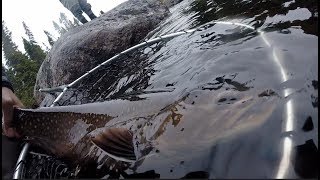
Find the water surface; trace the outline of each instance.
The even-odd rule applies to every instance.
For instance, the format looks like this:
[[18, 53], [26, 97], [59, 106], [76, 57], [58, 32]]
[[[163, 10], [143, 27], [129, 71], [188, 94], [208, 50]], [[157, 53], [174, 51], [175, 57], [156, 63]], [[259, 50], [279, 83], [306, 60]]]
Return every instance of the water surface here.
[[[95, 110], [99, 114], [109, 107], [113, 109], [107, 113], [123, 114], [106, 125], [126, 122], [115, 126], [128, 127], [134, 131], [137, 147], [137, 153], [144, 153], [147, 144], [152, 144], [152, 156], [122, 169], [128, 175], [139, 174], [143, 177], [177, 178], [186, 177], [225, 178], [273, 178], [277, 177], [296, 178], [318, 177], [316, 170], [317, 166], [310, 154], [317, 152], [318, 144], [318, 31], [317, 27], [318, 19], [317, 1], [276, 1], [272, 0], [260, 1], [227, 1], [185, 0], [171, 8], [172, 15], [161, 24], [148, 38], [192, 28], [204, 27], [200, 31], [180, 36], [138, 51], [118, 59], [83, 81], [80, 85], [68, 92], [59, 103], [63, 105], [82, 104], [97, 102], [104, 102], [102, 107]], [[101, 177], [125, 177], [118, 172], [112, 174], [103, 172]], [[107, 163], [100, 158], [99, 165]], [[310, 119], [314, 127], [310, 129]], [[309, 128], [305, 127], [308, 120]], [[228, 23], [213, 23], [217, 21]]]

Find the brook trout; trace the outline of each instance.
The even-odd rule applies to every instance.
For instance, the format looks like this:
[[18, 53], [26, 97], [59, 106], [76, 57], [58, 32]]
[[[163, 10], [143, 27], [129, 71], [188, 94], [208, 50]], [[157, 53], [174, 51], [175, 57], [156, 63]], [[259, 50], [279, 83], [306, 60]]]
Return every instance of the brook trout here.
[[131, 162], [136, 160], [133, 143], [133, 134], [131, 131], [124, 128], [103, 128], [113, 117], [107, 115], [90, 113], [60, 112], [40, 112], [36, 110], [22, 109], [15, 109], [14, 111], [14, 124], [18, 133], [23, 136], [26, 140], [43, 148], [49, 152], [59, 157], [75, 160], [73, 162], [78, 162], [86, 156], [92, 146], [96, 146], [106, 152], [109, 156], [122, 161]]
[[23, 135], [26, 140], [38, 145], [52, 154], [66, 159], [75, 165], [79, 164], [83, 165], [89, 159], [93, 159], [99, 164], [107, 164], [105, 170], [111, 168], [114, 162], [121, 164], [133, 163], [133, 167], [143, 166], [145, 161], [151, 163], [153, 167], [165, 167], [168, 160], [184, 157], [183, 161], [192, 161], [194, 155], [210, 147], [221, 139], [227, 139], [247, 131], [260, 127], [271, 115], [276, 106], [277, 96], [261, 97], [250, 91], [251, 95], [229, 91], [224, 91], [218, 94], [214, 94], [209, 91], [194, 91], [180, 96], [165, 94], [165, 99], [163, 93], [149, 95], [145, 99], [137, 101], [119, 100], [114, 100], [98, 103], [79, 105], [40, 108], [35, 110], [21, 109], [14, 109], [14, 124], [19, 134]]

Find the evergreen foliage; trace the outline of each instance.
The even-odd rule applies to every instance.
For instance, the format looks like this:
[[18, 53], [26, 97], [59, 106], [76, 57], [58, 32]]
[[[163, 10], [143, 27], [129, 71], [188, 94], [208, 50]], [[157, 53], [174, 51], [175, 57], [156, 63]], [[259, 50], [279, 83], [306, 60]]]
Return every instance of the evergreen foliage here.
[[35, 43], [32, 43], [32, 41], [27, 41], [27, 40], [23, 38], [23, 40], [24, 48], [27, 54], [31, 60], [36, 61], [38, 67], [39, 69], [41, 65], [46, 56], [46, 54], [42, 48], [41, 50], [41, 47]]
[[[25, 22], [22, 22], [27, 38], [22, 38], [25, 51], [25, 53], [21, 52], [13, 41], [12, 38], [12, 33], [6, 26], [4, 21], [2, 21], [2, 48], [6, 62], [7, 67], [8, 68], [4, 67], [6, 73], [9, 79], [11, 80], [15, 93], [27, 108], [30, 108], [37, 104], [33, 96], [34, 87], [36, 80], [37, 73], [42, 63], [45, 58], [47, 53], [51, 49], [43, 43], [47, 50], [43, 50], [39, 44], [36, 41], [33, 34], [30, 29]], [[60, 25], [53, 20], [54, 29], [61, 35], [67, 31], [72, 28], [80, 25], [80, 22], [74, 18], [73, 21], [69, 20], [65, 14], [61, 12], [59, 22], [61, 23]], [[51, 48], [55, 42], [55, 38], [48, 31], [44, 30]]]
[[77, 19], [73, 18], [73, 22], [67, 18], [66, 14], [64, 13], [60, 13], [60, 19], [59, 17], [60, 26], [57, 22], [53, 21], [53, 25], [55, 30], [61, 35], [65, 33], [69, 30], [75, 27], [80, 25], [80, 23]]
[[34, 37], [34, 36], [30, 29], [26, 24], [24, 21], [22, 23], [25, 30], [25, 34], [27, 35], [30, 42], [35, 43], [36, 43]]
[[57, 25], [59, 24], [55, 22], [55, 21], [53, 21], [53, 25], [55, 30], [61, 35], [65, 33], [66, 31], [67, 33], [67, 30], [59, 25]]
[[60, 15], [59, 22], [65, 26], [63, 27], [67, 30], [69, 30], [74, 27], [73, 22], [67, 18], [68, 17], [64, 14], [66, 13], [60, 13]]
[[41, 64], [45, 57], [45, 53], [44, 52], [39, 45], [37, 45], [29, 28], [25, 24], [23, 24], [26, 29], [26, 33], [29, 39], [29, 41], [23, 38], [23, 42], [25, 47], [26, 53], [22, 53], [22, 52], [18, 50], [17, 46], [12, 40], [11, 32], [9, 31], [4, 22], [2, 22], [2, 41], [3, 51], [5, 55], [7, 62], [8, 67], [6, 70], [7, 75], [11, 81], [15, 90], [15, 94], [19, 97], [26, 107], [31, 107], [35, 104], [35, 100], [33, 97], [33, 90], [36, 79], [37, 72]]
[[74, 16], [73, 18], [73, 22], [74, 26], [80, 26], [81, 25], [79, 20], [77, 20]]
[[[2, 48], [4, 55], [4, 56], [7, 60], [11, 55], [17, 51], [17, 46], [12, 40], [12, 34], [5, 25], [5, 23], [6, 22], [2, 21]], [[8, 66], [13, 66], [17, 64], [18, 62], [16, 60], [13, 60], [8, 62], [7, 63]]]
[[48, 41], [48, 42], [50, 45], [52, 47], [54, 43], [55, 42], [53, 37], [48, 31], [44, 30], [45, 35], [46, 34]]

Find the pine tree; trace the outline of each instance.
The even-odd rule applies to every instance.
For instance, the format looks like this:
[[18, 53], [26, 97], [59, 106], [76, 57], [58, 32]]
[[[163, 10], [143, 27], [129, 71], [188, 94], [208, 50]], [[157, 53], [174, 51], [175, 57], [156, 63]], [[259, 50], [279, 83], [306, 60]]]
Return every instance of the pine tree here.
[[33, 43], [32, 41], [27, 41], [24, 37], [23, 40], [24, 48], [30, 59], [34, 60], [37, 64], [37, 67], [41, 68], [40, 67], [41, 65], [46, 56], [46, 53], [42, 50], [40, 46], [35, 43], [37, 42]]
[[11, 81], [15, 91], [15, 93], [17, 96], [23, 103], [26, 107], [32, 107], [32, 105], [36, 102], [34, 98], [33, 97], [33, 88], [36, 80], [36, 76], [38, 69], [37, 64], [35, 61], [31, 60], [24, 54], [19, 51], [17, 51], [12, 54], [11, 54], [7, 60], [9, 62], [13, 59], [18, 60], [16, 61], [20, 62], [12, 67], [9, 67], [7, 71], [7, 75]]
[[26, 34], [28, 38], [31, 43], [36, 44], [36, 42], [34, 38], [34, 36], [30, 29], [26, 24], [24, 21], [22, 23], [25, 30], [25, 34]]
[[25, 32], [28, 33], [29, 40], [23, 39], [24, 44], [26, 53], [19, 51], [16, 45], [12, 40], [11, 33], [5, 25], [5, 24], [2, 20], [2, 38], [3, 52], [4, 52], [8, 67], [6, 71], [8, 76], [12, 83], [16, 94], [26, 107], [31, 107], [36, 102], [33, 96], [33, 90], [36, 79], [36, 75], [43, 59], [44, 59], [45, 55], [42, 49], [36, 43], [30, 30]]
[[50, 44], [51, 48], [55, 42], [52, 35], [47, 31], [45, 29], [44, 32], [46, 34], [48, 41], [48, 43]]
[[26, 52], [30, 59], [34, 60], [37, 64], [38, 67], [40, 67], [42, 63], [46, 56], [46, 54], [37, 43], [35, 40], [34, 36], [30, 29], [26, 24], [25, 22], [22, 22], [23, 26], [25, 30], [25, 34], [26, 34], [29, 40], [29, 41], [24, 38], [22, 38], [23, 40], [24, 48]]
[[44, 43], [41, 44], [45, 47], [44, 53], [47, 54], [48, 54], [48, 53], [50, 50], [50, 48]]
[[[12, 40], [12, 34], [5, 25], [5, 23], [6, 22], [2, 21], [2, 47], [4, 55], [4, 56], [7, 60], [11, 55], [17, 51], [17, 46]], [[7, 66], [13, 66], [20, 62], [16, 61], [18, 60], [14, 60], [10, 61], [7, 61]]]
[[35, 102], [34, 98], [33, 97], [33, 91], [36, 80], [36, 76], [39, 68], [37, 62], [34, 61], [29, 59], [23, 58], [25, 59], [22, 59], [20, 65], [19, 63], [15, 69], [16, 73], [14, 78], [14, 82], [16, 86], [16, 93], [21, 100], [27, 107], [31, 107]]
[[53, 25], [55, 30], [61, 35], [68, 31], [69, 30], [75, 27], [80, 25], [80, 23], [77, 19], [73, 18], [73, 22], [70, 20], [68, 18], [65, 13], [60, 13], [60, 19], [59, 17], [60, 26], [57, 22], [53, 21]]
[[66, 30], [70, 30], [71, 28], [75, 27], [72, 21], [69, 20], [65, 14], [66, 13], [60, 13], [59, 23], [60, 22], [63, 26], [64, 24], [64, 26]]
[[79, 20], [77, 20], [74, 16], [73, 18], [73, 22], [74, 26], [80, 26], [81, 25]]
[[64, 28], [60, 26], [54, 21], [53, 20], [53, 25], [56, 31], [61, 35], [65, 33], [66, 32], [68, 31]]

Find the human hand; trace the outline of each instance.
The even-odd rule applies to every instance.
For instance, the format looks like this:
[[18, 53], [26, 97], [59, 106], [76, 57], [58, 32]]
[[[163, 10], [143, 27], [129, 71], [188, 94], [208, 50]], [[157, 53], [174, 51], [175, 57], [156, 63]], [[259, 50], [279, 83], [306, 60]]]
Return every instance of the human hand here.
[[17, 96], [12, 92], [12, 90], [6, 87], [2, 87], [2, 128], [3, 134], [9, 137], [14, 138], [14, 137], [18, 138], [21, 136], [14, 130], [16, 129], [12, 127], [13, 113], [13, 109], [14, 107], [18, 107], [23, 108], [24, 106]]

